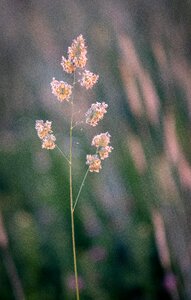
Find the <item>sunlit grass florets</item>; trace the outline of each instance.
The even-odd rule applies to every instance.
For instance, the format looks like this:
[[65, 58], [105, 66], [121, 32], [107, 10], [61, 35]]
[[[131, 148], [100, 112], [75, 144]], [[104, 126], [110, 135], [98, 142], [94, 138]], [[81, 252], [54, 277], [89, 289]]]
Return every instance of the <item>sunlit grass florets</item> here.
[[101, 103], [97, 102], [95, 104], [94, 102], [86, 113], [86, 123], [94, 127], [95, 126], [96, 126], [101, 119], [103, 119], [105, 113], [107, 113], [106, 107], [107, 109], [108, 105], [104, 102]]
[[68, 57], [71, 62], [73, 62], [76, 67], [80, 68], [84, 68], [86, 64], [87, 60], [86, 53], [87, 55], [86, 44], [85, 46], [85, 41], [82, 35], [80, 35], [75, 39], [74, 39], [71, 46], [69, 47], [68, 48]]
[[111, 137], [109, 133], [107, 131], [106, 133], [102, 133], [98, 135], [95, 136], [92, 141], [92, 146], [94, 146], [98, 148], [99, 147], [104, 147], [108, 146], [108, 145], [110, 142], [110, 137]]
[[[65, 72], [70, 74], [76, 72], [77, 68], [84, 68], [86, 64], [87, 60], [87, 48], [85, 44], [85, 41], [82, 35], [80, 35], [75, 39], [74, 39], [70, 47], [68, 47], [68, 58], [62, 57], [61, 64]], [[95, 136], [92, 141], [92, 146], [95, 146], [97, 149], [95, 155], [87, 155], [87, 160], [86, 165], [88, 163], [90, 172], [98, 172], [101, 168], [101, 161], [108, 157], [110, 152], [112, 151], [113, 147], [108, 145], [110, 142], [110, 136], [108, 132]], [[44, 122], [42, 120], [38, 120], [35, 127], [38, 135], [41, 140], [42, 138], [42, 148], [49, 149], [54, 149], [56, 145], [55, 144], [56, 139], [52, 132], [51, 126], [52, 122], [48, 121]], [[86, 119], [86, 123], [94, 127], [98, 124], [99, 121], [103, 119], [105, 113], [107, 113], [107, 109], [108, 105], [104, 102], [97, 102], [93, 103], [85, 115]], [[69, 101], [72, 93], [73, 86], [63, 81], [59, 81], [53, 78], [51, 84], [52, 93], [55, 95], [60, 102]], [[82, 75], [79, 71], [79, 75], [81, 75], [81, 79], [79, 81], [81, 86], [85, 87], [86, 89], [90, 89], [97, 83], [99, 76], [87, 70], [83, 70]]]
[[49, 134], [43, 139], [42, 148], [44, 148], [50, 150], [51, 148], [51, 150], [55, 148], [56, 144], [55, 145], [56, 138], [53, 134]]
[[101, 147], [98, 149], [98, 153], [101, 160], [105, 160], [104, 159], [109, 157], [109, 152], [110, 154], [113, 149], [113, 147], [111, 146], [107, 146], [105, 147]]
[[67, 59], [63, 56], [62, 57], [61, 66], [62, 66], [64, 71], [67, 73], [72, 73], [76, 70], [76, 66], [75, 65], [71, 60]]
[[103, 160], [106, 158], [108, 158], [109, 154], [113, 149], [113, 147], [108, 145], [110, 142], [110, 135], [107, 131], [106, 133], [102, 133], [98, 135], [95, 136], [92, 141], [92, 146], [94, 146], [98, 149], [96, 149], [96, 154], [94, 155], [87, 155], [87, 161], [86, 163], [87, 165], [88, 163], [90, 172], [99, 172], [99, 171], [101, 168], [101, 160]]
[[71, 97], [72, 90], [72, 86], [65, 82], [56, 80], [54, 77], [51, 83], [52, 92], [57, 98], [60, 102], [65, 101], [63, 100], [69, 101], [70, 95]]
[[90, 172], [94, 172], [99, 173], [100, 169], [102, 168], [101, 163], [101, 161], [99, 157], [97, 156], [99, 155], [94, 154], [96, 155], [87, 155], [86, 158], [87, 159], [86, 164], [89, 165], [89, 170]]
[[86, 70], [82, 73], [82, 77], [80, 81], [81, 86], [85, 87], [87, 89], [91, 89], [97, 82], [99, 78], [99, 75], [97, 75], [87, 70]]
[[52, 131], [51, 127], [52, 123], [51, 121], [47, 121], [45, 122], [42, 120], [36, 120], [36, 123], [35, 128], [37, 131], [37, 133], [40, 139], [46, 138], [45, 137], [46, 135], [52, 132]]
[[52, 128], [51, 130], [52, 123], [51, 121], [47, 121], [45, 122], [42, 120], [37, 120], [36, 123], [35, 128], [39, 137], [42, 141], [42, 148], [49, 149], [54, 149], [56, 145], [55, 146], [56, 137], [52, 134]]

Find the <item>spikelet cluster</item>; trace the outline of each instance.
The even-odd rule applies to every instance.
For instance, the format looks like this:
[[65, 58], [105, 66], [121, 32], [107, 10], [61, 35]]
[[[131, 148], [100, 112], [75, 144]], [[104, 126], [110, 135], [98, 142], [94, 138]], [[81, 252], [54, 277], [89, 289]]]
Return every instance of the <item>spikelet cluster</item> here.
[[105, 102], [99, 103], [101, 102], [96, 102], [95, 104], [94, 102], [86, 113], [85, 115], [86, 117], [86, 123], [94, 127], [95, 126], [96, 126], [101, 119], [103, 119], [105, 113], [107, 113], [107, 110], [106, 110], [108, 106]]
[[86, 88], [87, 89], [91, 89], [97, 82], [99, 78], [99, 75], [97, 75], [87, 70], [86, 70], [82, 73], [82, 77], [79, 81], [81, 85], [82, 86]]
[[65, 58], [66, 57], [62, 56], [61, 66], [62, 66], [64, 71], [67, 73], [71, 74], [72, 73], [76, 70], [76, 67], [73, 61], [70, 60]]
[[52, 133], [52, 127], [51, 129], [52, 123], [52, 122], [47, 120], [47, 121], [44, 122], [43, 120], [36, 120], [36, 122], [35, 129], [37, 130], [37, 134], [38, 136], [42, 141], [42, 148], [50, 150], [51, 148], [51, 150], [55, 148], [56, 144], [55, 145], [56, 138]]
[[86, 54], [87, 56], [87, 51], [85, 43], [85, 41], [82, 35], [80, 35], [75, 39], [74, 39], [70, 47], [68, 47], [68, 59], [73, 62], [76, 67], [79, 68], [84, 68], [86, 64], [87, 60]]
[[35, 128], [37, 131], [37, 133], [40, 139], [42, 139], [50, 133], [52, 132], [51, 125], [52, 127], [52, 122], [48, 121], [44, 122], [43, 120], [36, 120], [36, 123]]
[[46, 136], [43, 140], [42, 144], [42, 148], [49, 149], [54, 149], [56, 145], [55, 146], [56, 137], [52, 134], [50, 134]]
[[101, 147], [105, 147], [108, 146], [109, 142], [110, 144], [110, 137], [111, 137], [109, 133], [107, 131], [106, 133], [102, 133], [98, 135], [95, 136], [92, 141], [92, 146], [95, 146], [97, 148]]
[[63, 102], [64, 100], [69, 101], [70, 95], [71, 97], [72, 90], [72, 86], [65, 82], [56, 80], [54, 77], [51, 83], [52, 92], [57, 98], [60, 102]]
[[89, 170], [90, 172], [94, 172], [99, 173], [99, 171], [102, 167], [101, 165], [101, 161], [98, 156], [99, 155], [94, 154], [96, 155], [87, 155], [86, 158], [87, 159], [86, 164], [89, 165]]
[[101, 164], [101, 160], [105, 160], [104, 159], [109, 157], [109, 152], [110, 154], [113, 149], [113, 147], [109, 145], [110, 141], [110, 135], [107, 131], [106, 133], [102, 133], [98, 135], [95, 136], [92, 141], [92, 146], [96, 147], [96, 154], [94, 155], [87, 155], [86, 158], [86, 164], [89, 165], [89, 171], [92, 172], [97, 172], [97, 174], [102, 167]]
[[[84, 70], [87, 62], [87, 47], [84, 39], [82, 35], [79, 35], [72, 43], [68, 48], [67, 57], [62, 56], [61, 65], [63, 69], [66, 73], [71, 74], [75, 72], [79, 69], [84, 69], [83, 71], [77, 74], [81, 77], [78, 81], [82, 87], [87, 89], [92, 89], [99, 79], [99, 75], [94, 74], [88, 70]], [[108, 157], [111, 152], [113, 148], [109, 145], [110, 143], [110, 136], [108, 132], [94, 136], [92, 142], [92, 146], [96, 147], [96, 154], [93, 155], [89, 154], [86, 157], [86, 163], [89, 167], [89, 172], [99, 172], [102, 167], [101, 161]], [[44, 122], [43, 120], [37, 120], [35, 128], [39, 137], [42, 141], [42, 148], [49, 149], [54, 149], [56, 145], [55, 143], [56, 139], [52, 132], [51, 126], [52, 122], [48, 121]], [[97, 125], [99, 121], [103, 119], [104, 116], [107, 112], [108, 105], [104, 102], [97, 102], [92, 104], [88, 110], [85, 115], [86, 123], [94, 127]], [[73, 86], [63, 81], [59, 81], [53, 78], [51, 83], [51, 88], [52, 92], [57, 98], [61, 102], [70, 101]]]
[[[78, 68], [82, 69], [85, 68], [87, 61], [87, 48], [85, 44], [85, 41], [82, 35], [80, 35], [75, 39], [74, 39], [70, 47], [68, 47], [68, 56], [67, 58], [63, 56], [62, 55], [61, 65], [64, 71], [69, 74], [74, 73]], [[54, 78], [53, 77], [51, 84], [52, 93], [55, 95], [60, 102], [67, 101], [69, 101], [72, 93], [72, 86], [69, 84], [63, 81], [59, 81]], [[83, 70], [85, 71], [81, 74], [79, 71], [79, 76], [80, 74], [81, 78], [79, 81], [80, 85], [86, 88], [87, 89], [91, 89], [97, 83], [99, 76], [87, 70]]]
[[[77, 70], [78, 68], [83, 69], [85, 68], [87, 61], [87, 46], [85, 45], [85, 41], [82, 35], [80, 35], [75, 39], [74, 39], [70, 47], [68, 47], [68, 56], [67, 58], [63, 56], [62, 57], [61, 65], [63, 69], [65, 72], [70, 74]], [[99, 76], [85, 69], [83, 73], [82, 71], [82, 75], [79, 71], [79, 76], [80, 74], [81, 78], [79, 81], [80, 85], [86, 88], [86, 89], [90, 89], [97, 83]]]
[[67, 73], [71, 74], [72, 73], [78, 68], [84, 68], [86, 64], [87, 60], [87, 48], [85, 44], [85, 41], [82, 35], [80, 35], [75, 39], [74, 39], [70, 47], [68, 47], [68, 56], [66, 59], [63, 55], [62, 57], [61, 66], [62, 66], [64, 71]]

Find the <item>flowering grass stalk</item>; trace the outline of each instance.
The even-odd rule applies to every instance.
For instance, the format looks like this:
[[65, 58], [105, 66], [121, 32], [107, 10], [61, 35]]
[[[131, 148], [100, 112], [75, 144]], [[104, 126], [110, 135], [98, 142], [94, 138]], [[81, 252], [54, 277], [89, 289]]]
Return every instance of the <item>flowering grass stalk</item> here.
[[[73, 204], [73, 186], [72, 169], [73, 165], [72, 163], [73, 155], [72, 150], [73, 132], [73, 106], [74, 92], [73, 94], [71, 104], [71, 112], [70, 131], [70, 145], [69, 158], [70, 162], [69, 167], [69, 175], [70, 193], [70, 205], [71, 219], [72, 237], [73, 258], [74, 264], [75, 281], [76, 285], [76, 296], [77, 300], [79, 300], [79, 289], [78, 280], [77, 261], [76, 254], [75, 235], [74, 219]], [[75, 85], [75, 70], [74, 72], [73, 89]]]
[[[70, 204], [71, 224], [72, 245], [73, 253], [73, 260], [75, 277], [76, 295], [76, 300], [80, 299], [78, 279], [77, 260], [75, 238], [75, 234], [74, 213], [84, 184], [89, 172], [99, 173], [102, 168], [102, 160], [108, 157], [113, 148], [109, 145], [111, 136], [108, 132], [97, 135], [92, 139], [92, 144], [96, 149], [95, 154], [88, 154], [86, 157], [86, 163], [88, 167], [80, 186], [74, 202], [73, 199], [73, 146], [73, 130], [79, 123], [74, 123], [74, 95], [75, 87], [78, 82], [81, 87], [87, 89], [92, 89], [99, 79], [99, 76], [87, 70], [84, 70], [87, 60], [87, 49], [84, 38], [81, 34], [73, 41], [71, 46], [68, 49], [68, 58], [62, 57], [61, 65], [65, 73], [73, 74], [73, 84], [71, 85], [63, 81], [59, 81], [53, 78], [51, 85], [52, 92], [60, 102], [69, 102], [71, 106], [70, 126], [69, 133], [70, 140], [69, 147], [69, 158], [56, 143], [56, 138], [53, 133], [52, 126], [52, 122], [50, 121], [37, 120], [35, 128], [36, 128], [38, 136], [42, 141], [42, 148], [50, 150], [57, 148], [69, 165]], [[99, 121], [103, 119], [105, 112], [106, 114], [108, 105], [104, 102], [97, 102], [92, 104], [88, 111], [85, 113], [86, 123], [87, 124], [94, 127], [98, 125]], [[76, 76], [78, 69], [82, 69], [84, 71], [77, 74], [82, 77], [76, 83]]]

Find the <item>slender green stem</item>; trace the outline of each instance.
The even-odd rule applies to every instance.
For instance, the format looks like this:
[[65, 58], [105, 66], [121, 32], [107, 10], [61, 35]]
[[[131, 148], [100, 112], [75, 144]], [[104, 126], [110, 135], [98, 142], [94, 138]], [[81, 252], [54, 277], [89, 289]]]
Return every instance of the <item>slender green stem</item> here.
[[89, 171], [89, 166], [85, 174], [80, 187], [79, 190], [78, 194], [77, 195], [73, 208], [73, 214], [76, 207], [77, 203], [81, 193], [81, 191], [84, 185], [86, 179]]
[[[74, 270], [75, 275], [76, 293], [76, 299], [78, 300], [80, 299], [79, 292], [78, 281], [77, 262], [76, 254], [75, 235], [74, 219], [73, 208], [73, 191], [72, 172], [72, 143], [73, 135], [72, 137], [73, 129], [73, 105], [74, 93], [74, 89], [73, 91], [73, 96], [71, 102], [71, 113], [70, 132], [70, 151], [69, 158], [70, 162], [69, 167], [69, 173], [70, 191], [70, 204], [71, 218], [72, 236], [72, 244], [73, 252]], [[74, 71], [74, 75], [73, 88], [75, 84], [75, 73]]]
[[56, 145], [57, 148], [63, 156], [67, 161], [70, 165], [71, 164], [70, 161], [64, 153], [59, 147], [60, 146]]

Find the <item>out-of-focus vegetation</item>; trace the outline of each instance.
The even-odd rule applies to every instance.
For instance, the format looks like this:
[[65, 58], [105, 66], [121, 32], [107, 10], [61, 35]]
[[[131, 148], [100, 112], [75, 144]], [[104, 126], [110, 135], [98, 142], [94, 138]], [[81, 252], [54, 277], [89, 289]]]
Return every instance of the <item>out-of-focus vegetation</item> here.
[[91, 151], [90, 143], [93, 135], [108, 130], [112, 136], [113, 151], [100, 174], [89, 174], [76, 211], [76, 233], [81, 299], [117, 300], [191, 299], [191, 226], [190, 220], [191, 204], [190, 200], [191, 186], [191, 70], [190, 55], [191, 3], [185, 0], [170, 1], [160, 0], [147, 1], [133, 0], [122, 1], [48, 0], [44, 1], [2, 0], [0, 5], [1, 11], [1, 73], [0, 184], [0, 300], [19, 299], [35, 300], [75, 299], [72, 254], [69, 201], [68, 169], [59, 152], [42, 150], [34, 128], [36, 119], [52, 120], [58, 144], [68, 152], [68, 106], [55, 100], [50, 88], [50, 82], [55, 75], [56, 79], [71, 81], [63, 73], [60, 62], [72, 40], [82, 33], [88, 45], [88, 68], [100, 76], [100, 82], [91, 92], [78, 94], [80, 114], [84, 113], [93, 101], [105, 101], [110, 106], [104, 122], [92, 129], [84, 125], [75, 131], [75, 193], [78, 188], [85, 170], [85, 155]]

